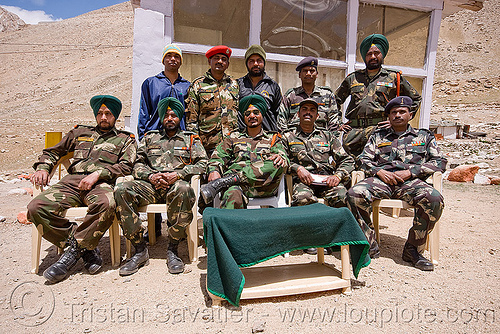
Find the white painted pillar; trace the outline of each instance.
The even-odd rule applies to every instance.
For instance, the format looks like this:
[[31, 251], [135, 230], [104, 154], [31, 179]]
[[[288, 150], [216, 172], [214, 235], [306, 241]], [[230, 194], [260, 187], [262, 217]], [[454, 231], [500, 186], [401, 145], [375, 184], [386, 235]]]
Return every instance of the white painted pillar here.
[[130, 131], [137, 135], [137, 129], [139, 108], [142, 82], [147, 78], [155, 75], [164, 69], [161, 62], [161, 58], [165, 42], [165, 15], [162, 13], [141, 8], [135, 9], [134, 26], [133, 56], [132, 77], [132, 100], [130, 124]]
[[440, 27], [442, 16], [442, 9], [437, 9], [432, 12], [430, 21], [428, 41], [427, 40], [426, 62], [424, 67], [427, 77], [423, 80], [422, 97], [422, 101], [420, 111], [419, 127], [428, 129], [429, 127], [432, 102], [432, 96], [434, 75], [439, 35]]

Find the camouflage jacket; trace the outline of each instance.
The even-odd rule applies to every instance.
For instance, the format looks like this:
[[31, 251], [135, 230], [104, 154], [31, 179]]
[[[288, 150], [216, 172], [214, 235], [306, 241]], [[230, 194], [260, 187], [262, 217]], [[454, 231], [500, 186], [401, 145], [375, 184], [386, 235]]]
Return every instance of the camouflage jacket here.
[[70, 130], [59, 143], [52, 147], [45, 149], [39, 159], [32, 167], [36, 170], [45, 170], [50, 173], [58, 160], [69, 153], [74, 152], [73, 159], [71, 164], [68, 169], [68, 173], [73, 174], [90, 174], [96, 171], [99, 171], [99, 180], [108, 181], [114, 181], [117, 177], [131, 174], [136, 157], [137, 145], [133, 134], [113, 128], [108, 132], [104, 133], [95, 128], [97, 127], [77, 125], [74, 129]]
[[447, 160], [442, 155], [438, 147], [433, 133], [426, 129], [414, 129], [409, 124], [407, 130], [398, 136], [391, 128], [387, 129], [378, 129], [370, 138], [359, 158], [361, 164], [361, 168], [369, 176], [374, 176], [379, 170], [383, 169], [394, 172], [400, 170], [410, 170], [413, 178], [419, 178], [424, 180], [436, 171], [444, 172], [446, 167]]
[[213, 149], [217, 144], [221, 142], [223, 137], [228, 135], [232, 131], [237, 129], [238, 125], [238, 97], [239, 87], [237, 81], [225, 74], [223, 78], [219, 81], [215, 80], [208, 70], [204, 76], [199, 77], [193, 81], [188, 91], [188, 96], [186, 100], [186, 129], [199, 134], [202, 143], [207, 151]]
[[280, 131], [284, 131], [291, 125], [297, 125], [299, 122], [298, 112], [300, 102], [305, 99], [308, 98], [314, 99], [318, 104], [318, 117], [315, 123], [317, 127], [325, 128], [330, 131], [335, 130], [341, 124], [341, 113], [338, 112], [335, 96], [330, 87], [315, 86], [313, 91], [309, 97], [301, 85], [298, 87], [289, 89], [285, 94], [281, 103], [278, 116], [278, 127]]
[[342, 182], [350, 180], [350, 173], [354, 170], [355, 166], [354, 159], [345, 152], [337, 138], [329, 132], [325, 130], [316, 128], [309, 134], [304, 133], [298, 125], [296, 128], [286, 131], [283, 135], [282, 141], [286, 149], [291, 162], [290, 169], [295, 175], [299, 167], [302, 166], [311, 173], [323, 175], [337, 175]]
[[249, 136], [246, 131], [234, 131], [221, 142], [216, 148], [209, 162], [207, 172], [210, 173], [217, 170], [221, 175], [230, 170], [240, 170], [244, 167], [249, 165], [254, 162], [268, 160], [271, 154], [279, 154], [287, 163], [284, 169], [288, 168], [289, 162], [286, 152], [281, 141], [281, 136], [277, 133], [262, 131], [255, 137]]
[[173, 137], [169, 137], [163, 129], [147, 132], [141, 141], [138, 148], [137, 155], [137, 161], [134, 166], [133, 174], [136, 179], [148, 180], [149, 176], [154, 173], [161, 172], [177, 172], [182, 179], [189, 180], [192, 175], [201, 174], [205, 171], [208, 159], [206, 152], [198, 136], [192, 132], [179, 130]]
[[[384, 108], [390, 100], [397, 96], [397, 71], [382, 68], [374, 77], [370, 79], [365, 69], [356, 71], [348, 75], [341, 84], [335, 93], [339, 112], [341, 115], [341, 106], [350, 95], [351, 99], [345, 114], [345, 118], [352, 120], [359, 118], [368, 118], [366, 119], [380, 118], [385, 119], [384, 114]], [[413, 113], [417, 111], [421, 101], [421, 97], [408, 81], [401, 76], [400, 79], [400, 95], [410, 96], [413, 101], [412, 109]]]

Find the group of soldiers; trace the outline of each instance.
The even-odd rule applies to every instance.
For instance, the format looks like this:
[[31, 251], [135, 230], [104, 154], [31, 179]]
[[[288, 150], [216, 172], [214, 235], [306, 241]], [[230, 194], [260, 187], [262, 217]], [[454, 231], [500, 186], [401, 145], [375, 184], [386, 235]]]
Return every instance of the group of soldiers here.
[[[164, 48], [162, 60], [164, 71], [145, 80], [142, 87], [138, 124], [139, 146], [133, 134], [116, 129], [115, 123], [121, 112], [121, 103], [115, 96], [96, 95], [89, 101], [98, 125], [74, 127], [56, 146], [45, 149], [35, 166], [32, 183], [45, 186], [57, 161], [71, 151], [75, 153], [67, 176], [32, 200], [28, 207], [28, 218], [36, 225], [42, 225], [43, 237], [57, 246], [67, 248], [59, 260], [45, 270], [43, 275], [51, 284], [63, 280], [81, 257], [88, 272], [94, 274], [102, 267], [102, 260], [97, 247], [98, 241], [111, 225], [115, 215], [119, 219], [124, 235], [135, 247], [135, 254], [120, 267], [119, 275], [130, 275], [149, 262], [145, 233], [138, 212], [139, 207], [153, 203], [166, 203], [168, 235], [167, 266], [170, 273], [183, 273], [184, 264], [178, 253], [178, 244], [186, 235], [186, 228], [193, 219], [192, 209], [197, 198], [189, 182], [193, 175], [206, 175], [200, 191], [201, 210], [220, 195], [222, 209], [245, 209], [251, 197], [267, 197], [276, 193], [283, 175], [288, 172], [293, 176], [292, 206], [308, 205], [323, 197], [326, 204], [333, 207], [349, 206], [370, 243], [370, 256], [376, 259], [380, 254], [370, 217], [372, 201], [383, 198], [401, 198], [416, 207], [414, 222], [403, 250], [403, 259], [421, 270], [433, 270], [433, 264], [422, 255], [426, 237], [442, 213], [443, 196], [423, 180], [436, 171], [444, 171], [447, 162], [440, 153], [432, 133], [424, 129], [414, 129], [409, 124], [420, 104], [420, 95], [399, 73], [382, 67], [389, 45], [384, 35], [374, 34], [364, 39], [359, 48], [367, 67], [348, 75], [334, 94], [330, 88], [316, 86], [318, 59], [307, 56], [295, 67], [303, 85], [289, 90], [282, 96], [279, 85], [265, 73], [266, 53], [260, 45], [253, 45], [244, 53], [248, 74], [237, 80], [226, 74], [232, 50], [221, 44], [205, 52], [210, 70], [190, 83], [179, 75], [179, 69], [183, 61], [181, 49], [172, 43]], [[88, 214], [78, 226], [64, 218], [63, 213], [68, 207], [88, 205]], [[358, 167], [369, 177], [350, 188], [350, 173]], [[341, 106], [350, 95], [351, 99], [345, 115], [347, 122], [342, 122]], [[156, 233], [161, 233], [161, 215], [156, 216]], [[117, 177], [132, 175], [123, 182], [114, 183]]]

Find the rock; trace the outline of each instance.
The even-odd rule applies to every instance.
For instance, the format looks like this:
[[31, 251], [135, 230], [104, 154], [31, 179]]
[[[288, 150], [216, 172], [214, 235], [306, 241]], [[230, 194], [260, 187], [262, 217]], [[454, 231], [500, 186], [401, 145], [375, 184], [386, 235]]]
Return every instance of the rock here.
[[23, 188], [15, 188], [17, 189], [12, 189], [9, 191], [8, 191], [7, 195], [25, 195], [29, 192], [25, 191], [27, 190]]
[[26, 23], [22, 20], [15, 14], [8, 11], [1, 7], [0, 8], [0, 32], [3, 31], [12, 31], [21, 29], [22, 27], [26, 26]]
[[479, 169], [480, 168], [476, 165], [462, 165], [453, 169], [448, 176], [448, 180], [450, 181], [461, 182], [470, 182], [474, 180], [474, 177], [477, 173]]
[[487, 176], [481, 174], [477, 174], [474, 176], [474, 180], [473, 183], [476, 184], [488, 185], [491, 184], [490, 178]]
[[252, 328], [252, 333], [260, 333], [264, 332], [265, 328], [265, 326], [266, 322], [262, 320], [257, 320], [253, 323]]
[[483, 162], [476, 164], [480, 169], [488, 169], [490, 167], [487, 163]]
[[0, 216], [0, 222], [5, 222], [6, 221], [6, 217]]
[[25, 212], [19, 212], [17, 216], [17, 222], [27, 225], [27, 224], [31, 224], [31, 222], [27, 220], [27, 213]]
[[13, 184], [22, 182], [22, 180], [16, 178], [12, 179], [6, 182], [9, 183]]
[[492, 185], [500, 185], [500, 177], [490, 177], [490, 181]]

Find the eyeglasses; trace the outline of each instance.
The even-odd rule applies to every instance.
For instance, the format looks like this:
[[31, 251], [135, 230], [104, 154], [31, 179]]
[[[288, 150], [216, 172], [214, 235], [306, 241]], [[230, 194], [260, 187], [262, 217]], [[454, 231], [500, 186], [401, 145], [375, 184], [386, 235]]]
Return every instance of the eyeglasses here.
[[258, 109], [254, 109], [252, 110], [247, 110], [244, 112], [244, 116], [246, 117], [250, 116], [251, 112], [252, 113], [257, 116], [258, 115], [260, 115], [260, 111]]

